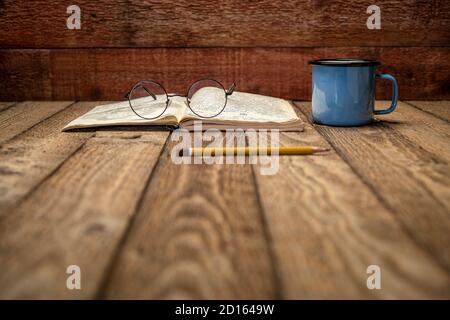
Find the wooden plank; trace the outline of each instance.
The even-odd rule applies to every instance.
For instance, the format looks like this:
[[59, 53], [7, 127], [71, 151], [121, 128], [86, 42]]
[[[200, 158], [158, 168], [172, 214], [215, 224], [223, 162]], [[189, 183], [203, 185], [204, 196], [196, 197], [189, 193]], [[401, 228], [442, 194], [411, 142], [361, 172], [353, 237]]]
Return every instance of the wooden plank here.
[[112, 274], [106, 283], [105, 291], [101, 294], [101, 298], [154, 299], [268, 299], [277, 297], [276, 282], [268, 248], [252, 178], [251, 169], [249, 165], [202, 165], [198, 164], [186, 165], [175, 165], [170, 158], [170, 153], [176, 142], [172, 142], [163, 154], [159, 165], [144, 197], [140, 208]]
[[[450, 139], [450, 124], [446, 121], [424, 112], [405, 103], [399, 102], [398, 107], [396, 111], [386, 116], [379, 116], [378, 120], [382, 121], [394, 132], [403, 136], [409, 141], [419, 146], [423, 151], [435, 164], [429, 172], [429, 182], [427, 186], [432, 189], [439, 202], [443, 203], [448, 208], [450, 208], [450, 191], [447, 186], [443, 185], [443, 181], [439, 181], [439, 175], [434, 175], [434, 170], [438, 170], [444, 176], [450, 164], [450, 151], [449, 147]], [[379, 108], [386, 108], [390, 105], [390, 101], [378, 101], [376, 105]], [[427, 170], [421, 170], [426, 174]]]
[[[450, 151], [448, 147], [450, 140], [450, 124], [446, 121], [424, 112], [404, 102], [399, 102], [396, 111], [390, 114], [383, 116], [378, 116], [377, 120], [381, 121], [391, 129], [407, 138], [410, 141], [420, 146], [425, 151], [429, 153], [429, 156], [435, 158], [437, 162], [450, 163]], [[390, 107], [390, 101], [377, 101], [376, 107], [384, 109]], [[441, 200], [445, 200], [444, 196]]]
[[[430, 253], [448, 272], [450, 268], [450, 255], [447, 249], [450, 245], [450, 222], [448, 217], [450, 198], [450, 191], [448, 187], [450, 183], [448, 153], [436, 154], [438, 149], [431, 146], [435, 143], [439, 146], [445, 138], [441, 132], [426, 131], [426, 125], [416, 127], [428, 136], [428, 140], [425, 145], [421, 137], [412, 140], [413, 133], [409, 127], [406, 116], [398, 122], [379, 122], [372, 125], [354, 128], [341, 128], [316, 125], [315, 127], [336, 149], [355, 171], [372, 189], [377, 196], [392, 212], [408, 233], [419, 245]], [[297, 104], [304, 113], [310, 116], [310, 103], [299, 103]], [[435, 117], [432, 121], [441, 121]], [[396, 117], [400, 118], [400, 111]], [[414, 119], [413, 124], [417, 125]]]
[[[51, 90], [50, 59], [49, 50], [10, 50], [0, 49], [0, 99], [4, 101], [9, 100], [21, 101], [28, 100], [51, 100]], [[9, 96], [15, 98], [6, 98]]]
[[[273, 246], [284, 299], [352, 299], [381, 298], [385, 299], [438, 298], [448, 298], [450, 294], [450, 278], [443, 268], [413, 242], [383, 204], [379, 202], [371, 189], [363, 183], [347, 164], [333, 151], [327, 154], [314, 156], [285, 156], [279, 158], [279, 171], [274, 175], [259, 175], [260, 165], [255, 165], [255, 175]], [[326, 141], [308, 122], [304, 115], [299, 115], [306, 121], [305, 131], [301, 133], [280, 133], [280, 145], [311, 145], [330, 147]], [[381, 268], [382, 290], [369, 290], [366, 285], [367, 276], [366, 270], [369, 265], [377, 265]]]
[[[398, 78], [400, 91], [402, 99], [450, 99], [450, 92], [447, 87], [450, 71], [450, 48], [345, 48], [190, 48], [103, 49], [51, 50], [50, 57], [51, 64], [50, 71], [38, 73], [38, 83], [50, 83], [50, 90], [42, 91], [40, 99], [55, 100], [73, 99], [80, 100], [122, 100], [124, 95], [136, 81], [149, 78], [161, 81], [168, 91], [185, 93], [192, 82], [205, 77], [215, 78], [226, 85], [236, 81], [238, 90], [257, 93], [290, 99], [311, 100], [311, 68], [308, 64], [308, 60], [332, 56], [373, 58], [380, 60], [383, 64], [378, 71], [391, 73]], [[8, 87], [1, 91], [0, 98], [4, 100], [25, 99], [28, 95], [28, 87], [34, 87], [34, 82], [30, 81], [28, 73], [18, 71], [14, 78], [4, 76], [13, 64], [0, 64], [0, 83], [9, 83]], [[377, 83], [378, 99], [388, 99], [391, 95], [391, 87], [387, 81]], [[0, 51], [0, 55], [7, 56], [9, 60], [14, 60], [14, 52]], [[24, 81], [29, 86], [24, 87]], [[33, 88], [32, 93], [38, 89]]]
[[417, 108], [418, 108], [423, 111], [434, 115], [438, 117], [447, 121], [450, 121], [450, 101], [407, 101], [406, 103], [410, 104]]
[[18, 103], [18, 104], [0, 113], [0, 144], [20, 134], [33, 126], [57, 113], [72, 104], [74, 102], [64, 101], [45, 102], [29, 101]]
[[[1, 298], [14, 298], [35, 299], [56, 298], [60, 299], [91, 298], [95, 295], [132, 215], [167, 137], [168, 132], [138, 132], [100, 133], [89, 141], [72, 157], [61, 166], [56, 173], [44, 182], [16, 208], [8, 214], [0, 217], [0, 262], [2, 269], [0, 276]], [[68, 290], [66, 286], [67, 275], [66, 268], [70, 265], [78, 265], [81, 269], [81, 290]]]
[[0, 102], [0, 112], [7, 109], [15, 104], [15, 102]]
[[21, 134], [0, 146], [0, 212], [7, 213], [11, 207], [16, 204], [39, 184], [43, 180], [47, 177], [90, 138], [94, 135], [95, 131], [82, 131], [66, 133], [62, 133], [61, 130], [67, 123], [101, 103], [97, 102], [80, 102], [73, 105], [38, 124], [29, 130]]
[[369, 30], [366, 24], [369, 14], [365, 13], [370, 4], [365, 0], [322, 2], [303, 0], [278, 0], [248, 1], [224, 0], [219, 4], [206, 0], [160, 1], [120, 0], [112, 2], [105, 0], [92, 1], [80, 0], [76, 3], [81, 9], [81, 30], [69, 30], [66, 26], [68, 3], [42, 0], [3, 1], [0, 22], [0, 46], [5, 47], [37, 47], [41, 48], [94, 47], [186, 47], [222, 46], [233, 47], [239, 46], [292, 47], [335, 46], [448, 46], [450, 37], [449, 1], [432, 2], [409, 0], [379, 0], [375, 3], [381, 8], [381, 30]]

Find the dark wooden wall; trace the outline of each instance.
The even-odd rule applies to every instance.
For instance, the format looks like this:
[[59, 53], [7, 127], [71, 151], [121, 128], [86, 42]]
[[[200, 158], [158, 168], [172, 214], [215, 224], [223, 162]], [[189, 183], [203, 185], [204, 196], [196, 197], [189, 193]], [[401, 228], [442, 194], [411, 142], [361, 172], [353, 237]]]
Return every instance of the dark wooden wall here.
[[[0, 100], [49, 99], [107, 100], [122, 99], [124, 93], [139, 79], [155, 79], [163, 83], [169, 91], [184, 92], [191, 82], [201, 77], [212, 77], [226, 84], [236, 80], [239, 90], [257, 92], [286, 98], [308, 100], [311, 93], [311, 73], [307, 60], [328, 57], [358, 57], [379, 59], [383, 64], [379, 71], [390, 72], [399, 79], [401, 99], [450, 99], [450, 1], [400, 0], [347, 1], [301, 0], [270, 0], [254, 1], [232, 0], [213, 1], [205, 0], [171, 1], [140, 0], [98, 1], [0, 0]], [[72, 4], [80, 5], [82, 15], [82, 30], [68, 30], [66, 26], [66, 7]], [[367, 6], [374, 3], [381, 8], [381, 30], [367, 30]], [[379, 85], [378, 98], [387, 98], [391, 95], [388, 83]]]

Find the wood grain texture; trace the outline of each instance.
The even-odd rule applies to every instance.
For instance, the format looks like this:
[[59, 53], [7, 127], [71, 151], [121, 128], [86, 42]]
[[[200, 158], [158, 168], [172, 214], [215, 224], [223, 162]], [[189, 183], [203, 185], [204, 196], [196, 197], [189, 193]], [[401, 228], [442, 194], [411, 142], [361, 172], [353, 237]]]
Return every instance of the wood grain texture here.
[[0, 112], [7, 109], [15, 104], [15, 102], [0, 102]]
[[[262, 165], [255, 166], [255, 175], [275, 254], [277, 268], [282, 284], [283, 299], [351, 299], [372, 298], [393, 299], [430, 298], [450, 298], [450, 276], [428, 254], [422, 251], [408, 236], [389, 211], [378, 200], [369, 187], [364, 184], [352, 170], [333, 150], [324, 155], [280, 157], [278, 174], [272, 175], [262, 175], [258, 173]], [[308, 123], [301, 134], [293, 133], [280, 133], [280, 145], [311, 145], [329, 147], [326, 140]], [[367, 277], [366, 270], [369, 265], [379, 265], [382, 273], [382, 290], [368, 290], [366, 285]], [[307, 119], [300, 115], [307, 124]]]
[[145, 193], [141, 207], [133, 224], [110, 279], [107, 283], [102, 298], [153, 299], [264, 299], [277, 298], [276, 286], [271, 261], [252, 178], [251, 169], [249, 165], [175, 165], [170, 158], [170, 152], [176, 143], [172, 142], [163, 154], [148, 189]]
[[[162, 83], [168, 91], [185, 93], [192, 82], [201, 78], [210, 77], [220, 81], [226, 86], [235, 80], [238, 90], [263, 94], [290, 99], [311, 100], [311, 68], [308, 64], [308, 60], [334, 56], [379, 59], [383, 64], [378, 71], [391, 73], [398, 78], [400, 99], [450, 99], [449, 77], [450, 71], [450, 48], [362, 48], [341, 48], [224, 48], [112, 49], [71, 49], [51, 50], [49, 54], [50, 70], [35, 75], [22, 69], [15, 63], [0, 65], [0, 84], [7, 83], [0, 92], [0, 99], [5, 100], [27, 99], [29, 90], [40, 93], [39, 99], [56, 100], [70, 99], [83, 100], [122, 100], [125, 93], [138, 81], [144, 79], [155, 79]], [[389, 82], [381, 81], [377, 83], [378, 99], [390, 99], [391, 89]], [[0, 50], [0, 59], [6, 56], [8, 61], [14, 61], [15, 51]], [[15, 69], [16, 77], [9, 76], [11, 67]], [[39, 89], [41, 83], [48, 85], [44, 90]]]
[[49, 100], [52, 95], [51, 90], [52, 87], [51, 82], [50, 54], [49, 50], [6, 50], [0, 49], [0, 99], [5, 100], [8, 95], [16, 96], [16, 99], [10, 99], [19, 101], [30, 100], [43, 100], [43, 97], [49, 97], [44, 99]]
[[[0, 298], [128, 298], [384, 298], [450, 298], [450, 274], [448, 250], [449, 174], [448, 121], [401, 102], [397, 111], [371, 126], [352, 128], [334, 128], [307, 124], [304, 133], [281, 133], [283, 145], [309, 144], [334, 147], [326, 156], [280, 157], [279, 172], [273, 176], [260, 176], [260, 165], [174, 165], [169, 156], [175, 142], [169, 143], [161, 154], [168, 132], [150, 132], [147, 128], [108, 128], [66, 133], [58, 132], [65, 123], [97, 102], [73, 104], [47, 117], [0, 144], [0, 193], [13, 186], [6, 194], [12, 205], [5, 211], [0, 200]], [[72, 264], [80, 265], [82, 272], [82, 291], [67, 290], [65, 269]], [[382, 290], [368, 290], [366, 268], [370, 264], [380, 265], [382, 273]], [[300, 103], [301, 116], [307, 123], [310, 103]], [[20, 103], [0, 112], [0, 116], [14, 107], [18, 114], [24, 113]], [[7, 170], [20, 172], [20, 177], [8, 177]], [[381, 101], [376, 108], [383, 108], [388, 103]], [[39, 108], [45, 115], [52, 108]]]
[[[139, 198], [167, 137], [168, 132], [100, 132], [67, 161], [16, 208], [8, 214], [0, 216], [0, 262], [2, 269], [0, 276], [1, 298], [22, 298], [31, 299], [56, 298], [63, 299], [90, 298], [94, 297], [129, 221], [135, 210]], [[82, 290], [67, 290], [66, 285], [66, 267], [75, 264], [81, 268]]]
[[[391, 121], [381, 121], [369, 126], [353, 128], [337, 128], [315, 125], [315, 127], [334, 147], [341, 156], [370, 187], [377, 196], [393, 213], [398, 221], [403, 225], [409, 236], [432, 255], [448, 272], [450, 268], [450, 255], [447, 249], [450, 245], [450, 236], [448, 232], [450, 225], [448, 217], [450, 200], [450, 184], [448, 152], [440, 152], [443, 142], [448, 134], [448, 128], [443, 132], [438, 128], [444, 126], [444, 121], [428, 115], [424, 113], [425, 123], [420, 124], [414, 119], [410, 120], [399, 112], [391, 116], [397, 118], [397, 122]], [[310, 116], [310, 103], [296, 103], [306, 115]], [[424, 137], [418, 137], [424, 133], [428, 139]], [[418, 132], [414, 138], [414, 130]], [[410, 115], [415, 112], [410, 109]]]
[[221, 46], [234, 47], [238, 46], [295, 47], [328, 46], [448, 46], [450, 38], [450, 6], [448, 1], [398, 0], [379, 0], [375, 3], [381, 8], [381, 30], [368, 30], [366, 23], [369, 16], [366, 12], [369, 3], [363, 0], [347, 1], [270, 0], [252, 1], [224, 0], [219, 3], [206, 0], [158, 1], [122, 0], [114, 1], [100, 0], [96, 1], [80, 0], [76, 3], [82, 10], [81, 30], [69, 30], [66, 26], [66, 9], [69, 4], [64, 2], [40, 0], [29, 1], [6, 0], [2, 2], [0, 20], [0, 47], [29, 47], [50, 48], [73, 47], [188, 47]]
[[450, 101], [407, 101], [407, 103], [408, 103], [419, 109], [423, 111], [434, 115], [444, 120], [449, 121], [450, 121]]
[[12, 107], [7, 109], [0, 113], [0, 144], [18, 135], [33, 126], [57, 113], [74, 103], [69, 101], [42, 102], [32, 101], [28, 101], [26, 102], [19, 103]]
[[[396, 111], [390, 114], [383, 116], [377, 116], [377, 120], [388, 125], [390, 129], [400, 134], [412, 142], [420, 146], [424, 151], [429, 153], [430, 157], [435, 158], [437, 163], [445, 163], [450, 164], [450, 151], [449, 147], [450, 139], [450, 124], [445, 120], [440, 119], [431, 114], [422, 111], [404, 102], [399, 102]], [[390, 105], [390, 101], [377, 101], [377, 108], [388, 108]], [[450, 197], [448, 197], [448, 205], [450, 209]], [[447, 200], [444, 196], [440, 200]]]
[[[96, 105], [102, 104], [98, 102], [79, 102], [71, 106], [51, 117], [45, 120], [28, 130], [5, 143], [0, 146], [0, 212], [6, 214], [10, 208], [18, 203], [18, 201], [28, 194], [42, 181], [47, 177], [56, 169], [91, 137], [96, 133], [93, 131], [82, 131], [78, 132], [62, 133], [61, 130], [67, 123], [86, 112]], [[41, 112], [45, 111], [46, 107], [40, 107]]]

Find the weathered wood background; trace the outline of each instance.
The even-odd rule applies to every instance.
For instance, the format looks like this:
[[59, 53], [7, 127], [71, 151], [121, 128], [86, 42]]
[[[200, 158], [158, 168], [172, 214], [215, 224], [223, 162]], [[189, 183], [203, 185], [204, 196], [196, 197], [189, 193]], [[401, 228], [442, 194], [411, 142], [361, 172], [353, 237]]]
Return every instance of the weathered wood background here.
[[[368, 1], [273, 0], [251, 1], [226, 0], [220, 1], [200, 0], [162, 1], [146, 0], [92, 1], [80, 0], [75, 3], [81, 8], [81, 30], [69, 30], [66, 26], [68, 2], [41, 0], [2, 0], [0, 4], [0, 100], [51, 99], [103, 100], [108, 99], [122, 99], [124, 93], [138, 80], [152, 78], [161, 81], [169, 91], [183, 92], [193, 80], [202, 77], [212, 77], [224, 83], [236, 81], [239, 89], [295, 99], [308, 100], [311, 92], [310, 71], [307, 61], [314, 58], [335, 57], [377, 58], [384, 64], [380, 70], [392, 73], [399, 79], [401, 99], [450, 99], [450, 1], [378, 0], [372, 3], [381, 7], [381, 30], [368, 30], [366, 26]], [[389, 98], [391, 89], [388, 84], [380, 84], [377, 98]]]

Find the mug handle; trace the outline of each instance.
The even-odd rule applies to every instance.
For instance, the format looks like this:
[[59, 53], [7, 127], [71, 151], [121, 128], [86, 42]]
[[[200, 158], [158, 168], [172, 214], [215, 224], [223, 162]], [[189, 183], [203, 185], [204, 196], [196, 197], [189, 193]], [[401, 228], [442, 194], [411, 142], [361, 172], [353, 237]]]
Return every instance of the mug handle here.
[[388, 74], [376, 74], [375, 76], [376, 78], [390, 80], [392, 83], [393, 89], [393, 93], [391, 101], [391, 106], [387, 109], [378, 110], [374, 110], [374, 114], [377, 115], [381, 115], [388, 114], [392, 112], [396, 109], [398, 98], [398, 86], [397, 81], [392, 75]]

